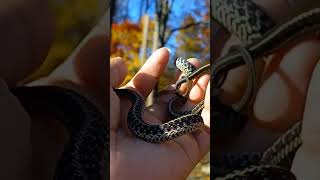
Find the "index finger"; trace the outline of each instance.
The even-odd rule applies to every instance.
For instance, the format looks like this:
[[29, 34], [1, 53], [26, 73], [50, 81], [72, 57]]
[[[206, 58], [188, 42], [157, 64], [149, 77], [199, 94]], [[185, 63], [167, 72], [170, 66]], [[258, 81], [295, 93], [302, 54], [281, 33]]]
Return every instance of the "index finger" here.
[[161, 75], [163, 74], [166, 66], [168, 62], [170, 55], [170, 51], [169, 49], [164, 47], [157, 50], [153, 53], [142, 67], [134, 77], [130, 80], [126, 86], [135, 89], [139, 93], [145, 98], [147, 97], [152, 90], [156, 84]]

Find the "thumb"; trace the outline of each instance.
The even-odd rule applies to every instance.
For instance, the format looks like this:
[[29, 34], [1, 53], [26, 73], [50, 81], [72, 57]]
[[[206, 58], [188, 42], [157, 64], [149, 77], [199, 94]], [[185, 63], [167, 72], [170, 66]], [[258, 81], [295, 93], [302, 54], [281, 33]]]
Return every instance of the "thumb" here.
[[320, 63], [318, 63], [313, 72], [311, 81], [310, 81], [305, 107], [301, 136], [303, 144], [297, 152], [293, 162], [292, 169], [293, 172], [299, 180], [306, 179], [320, 179], [320, 173], [319, 169], [320, 165], [320, 145], [319, 141], [320, 137], [320, 123], [319, 119], [317, 115], [319, 110], [320, 102], [320, 97], [318, 93], [320, 92]]
[[120, 85], [123, 81], [126, 75], [128, 70], [127, 69], [126, 65], [123, 59], [118, 57], [114, 58], [111, 58], [110, 61], [110, 86], [113, 88], [115, 88]]

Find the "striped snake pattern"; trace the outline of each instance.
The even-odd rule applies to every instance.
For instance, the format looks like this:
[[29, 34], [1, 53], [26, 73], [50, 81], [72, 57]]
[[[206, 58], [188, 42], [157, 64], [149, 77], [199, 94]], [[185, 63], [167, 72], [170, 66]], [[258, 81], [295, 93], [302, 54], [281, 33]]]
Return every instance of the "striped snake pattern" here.
[[262, 38], [263, 34], [265, 34], [270, 28], [274, 26], [274, 24], [264, 12], [264, 11], [260, 10], [261, 8], [249, 0], [213, 0], [211, 4], [212, 8], [211, 12], [214, 19], [218, 20], [221, 25], [241, 39], [242, 43], [245, 45], [251, 44]]
[[96, 180], [107, 179], [109, 176], [108, 172], [109, 164], [109, 125], [105, 118], [106, 116], [94, 105], [84, 97], [73, 90], [54, 86], [37, 86], [33, 87], [16, 87], [10, 91], [18, 98], [21, 103], [29, 113], [42, 112], [49, 113], [61, 121], [69, 134], [69, 137], [59, 160], [56, 166], [53, 179], [58, 180], [76, 179], [79, 180]]
[[160, 143], [172, 140], [176, 138], [194, 131], [202, 127], [204, 123], [201, 115], [197, 114], [189, 114], [183, 115], [177, 118], [165, 123], [158, 125], [154, 125], [148, 124], [143, 121], [144, 101], [143, 97], [139, 93], [134, 90], [128, 89], [114, 89], [115, 93], [119, 96], [128, 98], [132, 104], [129, 110], [127, 117], [127, 125], [130, 132], [136, 137], [148, 142], [155, 143]]
[[[258, 29], [263, 26], [258, 26], [256, 22], [270, 26], [273, 25], [271, 21], [266, 20], [264, 14], [258, 7], [253, 5], [245, 6], [246, 3], [253, 4], [251, 1], [234, 0], [236, 1], [228, 0], [226, 1], [214, 0], [211, 5], [212, 5], [213, 18], [220, 22], [224, 26], [232, 33], [236, 34], [242, 41], [251, 56], [250, 58], [255, 58], [270, 54], [288, 42], [294, 41], [294, 40], [307, 32], [320, 32], [316, 22], [309, 21], [320, 15], [319, 14], [317, 9], [307, 12], [273, 29], [270, 27], [264, 27], [264, 30]], [[289, 168], [295, 152], [302, 142], [300, 137], [301, 127], [302, 127], [301, 122], [297, 123], [277, 140], [274, 144], [263, 153], [253, 153], [245, 156], [242, 154], [233, 159], [226, 157], [223, 158], [228, 160], [217, 163], [213, 162], [215, 165], [214, 169], [220, 170], [213, 175], [221, 177], [217, 179], [263, 179], [295, 179], [295, 176], [290, 172]], [[219, 69], [221, 73], [226, 72], [232, 68], [230, 63], [227, 65], [233, 58], [225, 58], [225, 61], [219, 64], [222, 68]], [[247, 168], [235, 163], [236, 162], [244, 163]], [[224, 167], [224, 165], [229, 165], [229, 169]], [[248, 20], [257, 17], [258, 17], [256, 20]], [[264, 16], [263, 18], [259, 19], [259, 16]], [[254, 14], [251, 18], [249, 14]], [[310, 28], [303, 27], [305, 26], [310, 26]], [[286, 39], [282, 38], [284, 37], [289, 37]], [[239, 64], [232, 62], [238, 66]], [[222, 66], [224, 62], [226, 65]], [[266, 31], [270, 29], [272, 31]], [[244, 24], [245, 28], [242, 26]]]

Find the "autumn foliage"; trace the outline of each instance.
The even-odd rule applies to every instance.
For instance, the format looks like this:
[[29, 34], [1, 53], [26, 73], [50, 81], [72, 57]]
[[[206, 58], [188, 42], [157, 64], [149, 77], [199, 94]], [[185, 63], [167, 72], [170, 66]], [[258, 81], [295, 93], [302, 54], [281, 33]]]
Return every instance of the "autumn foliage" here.
[[136, 72], [137, 72], [140, 67], [141, 63], [139, 59], [139, 52], [142, 41], [142, 29], [140, 24], [133, 23], [128, 20], [126, 20], [120, 23], [114, 23], [112, 24], [111, 47], [111, 57], [121, 57], [125, 60], [126, 60], [129, 72], [127, 77], [126, 78], [125, 82], [126, 82], [131, 79]]
[[[170, 48], [174, 48], [174, 53], [171, 57], [178, 58], [176, 57], [190, 58], [192, 57], [200, 59], [202, 64], [208, 63], [210, 58], [210, 45], [209, 41], [210, 37], [209, 18], [209, 9], [204, 9], [202, 8], [195, 10], [193, 15], [189, 14], [182, 17], [182, 21], [178, 23], [170, 22], [171, 25], [166, 26], [167, 30], [166, 35], [168, 36], [175, 28], [179, 29], [171, 39], [164, 42], [170, 42]], [[119, 21], [117, 21], [112, 24], [111, 35], [111, 57], [121, 57], [126, 61], [129, 72], [123, 84], [129, 81], [141, 67], [145, 60], [140, 58], [143, 38], [143, 18], [138, 23], [132, 22], [129, 18]], [[167, 69], [164, 75], [160, 79], [158, 86], [159, 89], [162, 89], [171, 83], [173, 83], [174, 78], [177, 71], [173, 70], [171, 65], [171, 69]], [[153, 16], [149, 21], [147, 40], [147, 56], [151, 55], [153, 41], [154, 41], [153, 37], [155, 28], [155, 21]], [[195, 24], [186, 28], [178, 28], [181, 27], [187, 26], [190, 24]], [[199, 21], [203, 22], [200, 25]], [[171, 27], [172, 23], [175, 25]], [[164, 46], [168, 46], [166, 43]]]

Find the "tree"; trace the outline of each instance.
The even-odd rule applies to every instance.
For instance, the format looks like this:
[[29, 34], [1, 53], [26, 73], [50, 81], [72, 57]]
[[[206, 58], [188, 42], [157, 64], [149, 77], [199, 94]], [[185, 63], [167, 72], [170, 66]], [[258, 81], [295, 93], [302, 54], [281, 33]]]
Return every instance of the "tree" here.
[[111, 57], [122, 57], [127, 63], [129, 72], [127, 77], [126, 78], [124, 83], [125, 83], [132, 78], [134, 74], [138, 71], [141, 65], [139, 58], [139, 51], [142, 40], [142, 35], [141, 33], [142, 29], [140, 24], [136, 24], [131, 22], [127, 20], [124, 21], [119, 23], [113, 23], [112, 25], [111, 48]]
[[[205, 14], [209, 14], [209, 6], [197, 8], [190, 12], [186, 11], [177, 15], [174, 8], [175, 0], [158, 0], [154, 1], [144, 0], [135, 1], [135, 5], [139, 10], [137, 14], [139, 20], [136, 24], [127, 20], [123, 20], [117, 19], [112, 27], [112, 48], [119, 49], [117, 54], [115, 49], [111, 49], [112, 56], [119, 56], [123, 57], [127, 60], [129, 68], [129, 74], [126, 79], [127, 82], [134, 74], [140, 68], [138, 58], [139, 51], [144, 52], [148, 52], [149, 55], [154, 50], [160, 47], [167, 46], [169, 42], [175, 41], [173, 49], [178, 48], [177, 52], [185, 57], [206, 57], [208, 60], [209, 45], [207, 44], [209, 37], [208, 18], [201, 17]], [[141, 15], [146, 12], [150, 6], [154, 6], [154, 12], [150, 16], [155, 15], [149, 21], [149, 28], [147, 32], [147, 43], [142, 40], [142, 20]], [[168, 68], [166, 74], [160, 78], [159, 87], [161, 89], [173, 81], [175, 70]], [[126, 7], [125, 3], [121, 3], [117, 8], [118, 10]], [[130, 22], [131, 26], [136, 26], [140, 29], [135, 29], [125, 25], [125, 24]], [[179, 38], [169, 40], [175, 35], [173, 34], [180, 35]], [[183, 54], [182, 51], [189, 51], [189, 54]], [[120, 26], [123, 29], [127, 28], [129, 31], [121, 30]], [[192, 43], [191, 38], [195, 37], [197, 37]], [[125, 35], [126, 38], [117, 38]], [[177, 24], [177, 19], [185, 19], [182, 21], [178, 20]], [[129, 32], [130, 28], [134, 31]], [[139, 62], [143, 63], [144, 59]], [[125, 57], [130, 55], [133, 57]], [[142, 46], [142, 41], [143, 43], [145, 47]], [[155, 38], [152, 37], [156, 34]], [[128, 36], [134, 36], [132, 38]]]
[[[208, 18], [206, 19], [201, 20], [197, 21], [194, 19], [194, 21], [186, 21], [184, 22], [189, 22], [178, 26], [174, 26], [173, 24], [169, 24], [170, 20], [172, 21], [170, 18], [175, 15], [173, 10], [173, 6], [175, 2], [175, 0], [156, 0], [155, 6], [157, 19], [159, 23], [158, 22], [159, 30], [159, 38], [160, 42], [159, 47], [162, 47], [166, 45], [168, 41], [175, 32], [186, 29], [192, 28], [203, 25], [207, 26], [209, 25], [208, 20]], [[191, 14], [195, 14], [199, 16], [199, 11], [203, 11], [204, 10], [209, 13], [208, 9], [209, 11], [208, 5], [206, 5], [206, 8], [194, 9], [195, 12], [189, 12], [187, 16], [191, 16]], [[185, 13], [183, 13], [182, 17], [175, 17], [175, 19], [183, 18], [185, 17]], [[200, 3], [201, 5], [201, 1], [197, 1]]]
[[[202, 59], [209, 60], [210, 56], [209, 33], [210, 35], [209, 24], [209, 2], [204, 0], [205, 7], [200, 6], [200, 8], [194, 9], [189, 12], [183, 13], [182, 17], [176, 17], [175, 13], [173, 10], [174, 0], [157, 0], [155, 5], [156, 11], [156, 18], [158, 22], [159, 47], [167, 46], [168, 42], [175, 32], [176, 34], [175, 48], [177, 49], [175, 55], [175, 60], [178, 56], [187, 57], [196, 57]], [[169, 68], [164, 76], [160, 78], [159, 83], [155, 89], [157, 91], [162, 89], [173, 82], [172, 80], [176, 71]], [[182, 18], [184, 19], [182, 23], [177, 26], [172, 23], [171, 17]], [[196, 1], [201, 5], [203, 3], [200, 1]], [[195, 15], [197, 18], [196, 20]]]
[[[209, 62], [210, 60], [210, 28], [208, 24], [204, 24], [202, 25], [196, 26], [195, 28], [191, 28], [181, 29], [179, 32], [176, 37], [176, 42], [178, 47], [179, 47], [176, 52], [177, 56], [188, 57], [196, 57], [200, 59], [203, 63], [204, 61]], [[181, 27], [185, 27], [187, 25], [196, 23], [196, 21], [194, 17], [190, 15], [186, 16], [183, 23]], [[209, 21], [209, 11], [208, 11], [201, 17], [204, 23]]]

